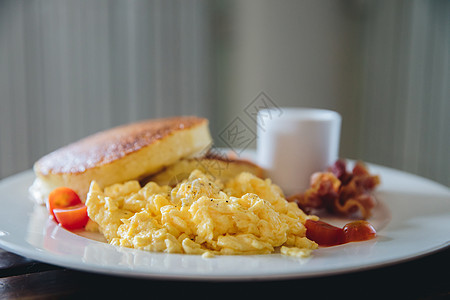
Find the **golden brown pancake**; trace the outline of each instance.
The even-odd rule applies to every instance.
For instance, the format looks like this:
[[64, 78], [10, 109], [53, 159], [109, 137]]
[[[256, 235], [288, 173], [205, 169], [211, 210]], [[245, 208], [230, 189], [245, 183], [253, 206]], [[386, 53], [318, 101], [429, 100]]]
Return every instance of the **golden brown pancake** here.
[[264, 178], [264, 170], [255, 164], [247, 160], [235, 159], [214, 155], [208, 155], [203, 157], [182, 159], [174, 164], [169, 166], [163, 170], [145, 179], [143, 183], [151, 181], [155, 182], [160, 185], [167, 185], [174, 186], [180, 182], [188, 178], [193, 170], [197, 169], [208, 175], [225, 182], [243, 172], [249, 172], [260, 178]]
[[51, 190], [59, 186], [66, 186], [75, 190], [84, 201], [91, 181], [95, 179], [100, 185], [106, 186], [134, 179], [141, 179], [157, 172], [183, 158], [190, 157], [208, 148], [212, 143], [207, 120], [202, 118], [188, 116], [149, 120], [121, 126], [92, 135], [55, 151], [39, 159], [33, 167], [37, 178], [31, 189], [32, 194], [41, 193], [41, 201], [45, 200]]

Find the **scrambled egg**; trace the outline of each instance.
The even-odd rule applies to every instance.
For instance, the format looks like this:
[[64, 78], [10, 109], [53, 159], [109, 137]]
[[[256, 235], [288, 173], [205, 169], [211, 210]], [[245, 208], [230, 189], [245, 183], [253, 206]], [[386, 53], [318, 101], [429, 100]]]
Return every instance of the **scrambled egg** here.
[[304, 222], [309, 218], [317, 218], [305, 214], [295, 203], [287, 202], [283, 196], [281, 189], [268, 179], [264, 180], [245, 172], [223, 183], [195, 169], [188, 178], [173, 188], [150, 182], [141, 188], [137, 181], [131, 181], [106, 187], [103, 191], [96, 182], [92, 182], [86, 203], [89, 217], [98, 224], [101, 231], [110, 244], [151, 251], [175, 253], [199, 254], [209, 257], [219, 254], [233, 255], [240, 254], [267, 254], [279, 249], [282, 254], [303, 257], [307, 256], [317, 247], [316, 243], [306, 238]]

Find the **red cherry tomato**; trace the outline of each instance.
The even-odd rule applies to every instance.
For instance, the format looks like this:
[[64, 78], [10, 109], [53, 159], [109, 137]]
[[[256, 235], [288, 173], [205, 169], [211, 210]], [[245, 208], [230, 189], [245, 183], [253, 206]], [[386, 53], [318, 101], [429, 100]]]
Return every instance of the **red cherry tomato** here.
[[314, 241], [318, 244], [322, 246], [330, 246], [337, 245], [341, 244], [345, 242], [344, 229], [333, 226], [325, 222], [320, 221], [316, 221], [308, 219], [305, 223], [306, 229], [307, 229], [306, 234], [307, 238]]
[[322, 221], [314, 221], [309, 219], [305, 222], [306, 232], [306, 237], [309, 239], [314, 241], [321, 246], [331, 246], [338, 245], [350, 242], [363, 241], [376, 237], [376, 231], [372, 225], [368, 222], [363, 220], [347, 223], [343, 228], [339, 228]]
[[65, 208], [77, 205], [82, 204], [80, 199], [76, 192], [69, 188], [65, 187], [58, 187], [51, 192], [49, 196], [48, 205], [48, 209], [50, 214], [56, 219], [55, 215], [53, 211], [56, 209]]
[[350, 222], [343, 227], [343, 230], [345, 234], [345, 242], [349, 242], [360, 241], [368, 240], [374, 238], [376, 235], [376, 231], [372, 225], [366, 221], [361, 220], [359, 221]]
[[87, 208], [84, 204], [80, 204], [75, 206], [64, 208], [55, 208], [53, 211], [56, 219], [59, 224], [63, 227], [70, 230], [84, 228], [87, 223], [89, 219], [87, 212]]

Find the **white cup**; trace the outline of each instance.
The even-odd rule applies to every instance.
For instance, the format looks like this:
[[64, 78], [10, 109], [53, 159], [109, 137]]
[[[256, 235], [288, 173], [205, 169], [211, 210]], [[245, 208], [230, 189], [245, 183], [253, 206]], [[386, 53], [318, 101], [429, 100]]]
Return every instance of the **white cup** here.
[[257, 118], [257, 161], [259, 165], [266, 169], [268, 177], [282, 188], [286, 196], [305, 191], [309, 187], [311, 174], [324, 170], [338, 160], [341, 122], [342, 118], [337, 112], [329, 110], [305, 108], [278, 108], [259, 110]]

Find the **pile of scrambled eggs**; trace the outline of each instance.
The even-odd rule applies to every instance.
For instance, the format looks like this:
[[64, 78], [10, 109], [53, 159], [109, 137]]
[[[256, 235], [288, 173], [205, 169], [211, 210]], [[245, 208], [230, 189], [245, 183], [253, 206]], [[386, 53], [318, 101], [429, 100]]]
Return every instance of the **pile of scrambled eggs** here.
[[123, 184], [117, 184], [101, 189], [97, 183], [92, 182], [86, 203], [89, 217], [98, 224], [101, 231], [110, 244], [150, 251], [173, 253], [198, 254], [208, 257], [220, 254], [230, 255], [245, 254], [267, 254], [279, 249], [282, 254], [301, 257], [309, 256], [312, 250], [317, 248], [317, 244], [305, 237], [306, 229], [304, 225], [306, 219], [317, 217], [307, 215], [294, 203], [286, 201], [279, 187], [271, 183], [270, 179], [263, 180], [249, 173], [242, 173], [224, 183], [209, 176], [195, 169], [188, 178], [173, 188], [169, 186], [160, 186], [151, 181], [141, 188], [137, 181], [130, 181]]

